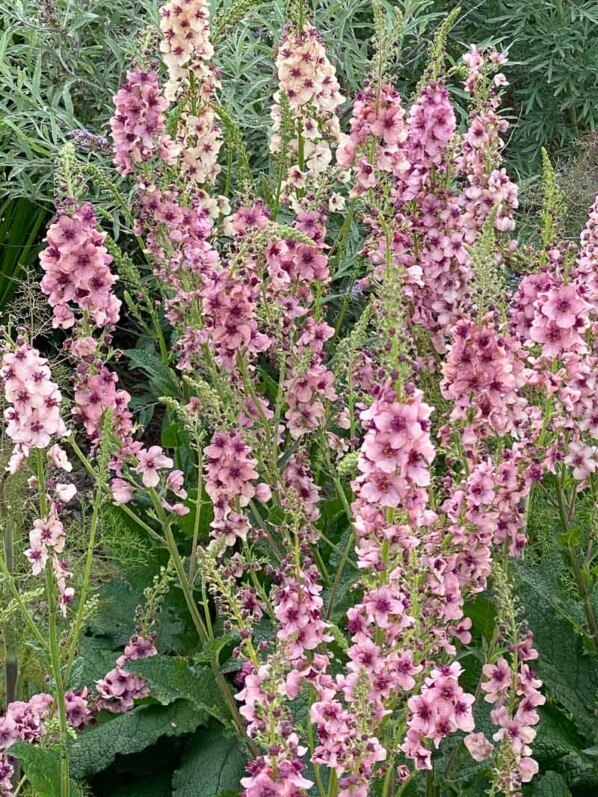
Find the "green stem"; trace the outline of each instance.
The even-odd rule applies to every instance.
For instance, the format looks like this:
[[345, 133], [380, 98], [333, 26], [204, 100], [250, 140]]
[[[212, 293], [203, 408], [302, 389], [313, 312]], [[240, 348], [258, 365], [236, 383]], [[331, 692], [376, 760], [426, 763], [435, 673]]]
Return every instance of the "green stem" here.
[[[16, 629], [9, 621], [3, 628], [3, 633], [5, 653], [5, 693], [7, 705], [16, 700], [16, 691], [18, 675], [18, 647]], [[6, 475], [0, 481], [0, 510], [4, 524], [4, 555], [7, 569], [12, 579], [14, 570], [13, 554], [14, 550], [14, 523], [12, 517], [7, 510], [5, 493]]]
[[[137, 516], [133, 510], [125, 504], [121, 504], [119, 508], [135, 522], [153, 539], [162, 546], [165, 546], [165, 540], [156, 532], [147, 523]], [[69, 444], [89, 475], [93, 477], [94, 481], [97, 481], [97, 472], [73, 438], [70, 438]], [[110, 494], [109, 489], [106, 493]]]
[[[64, 684], [61, 663], [58, 631], [57, 624], [57, 605], [53, 567], [53, 563], [51, 559], [46, 564], [45, 572], [46, 590], [50, 663], [54, 684], [59, 724], [61, 797], [70, 797], [70, 785], [69, 762], [67, 745], [68, 739], [68, 729], [64, 691]], [[39, 492], [40, 512], [43, 519], [48, 518], [48, 505], [46, 493], [46, 484], [44, 468], [43, 452], [37, 448], [35, 455]]]
[[335, 797], [338, 793], [338, 779], [335, 770], [331, 770], [330, 776], [329, 778], [328, 797]]
[[436, 797], [435, 778], [434, 770], [427, 770], [426, 779], [426, 797]]
[[[158, 496], [150, 494], [164, 530], [164, 539], [154, 532], [149, 525], [139, 518], [125, 504], [122, 509], [143, 528], [160, 541], [168, 550], [170, 556], [193, 623], [201, 642], [205, 644], [210, 638], [210, 633], [199, 611], [193, 595], [193, 590], [184, 567], [170, 524], [162, 511]], [[229, 685], [215, 661], [211, 665], [216, 680], [223, 697], [230, 711], [234, 723], [241, 736], [245, 737], [245, 727]], [[96, 472], [73, 439], [70, 444], [88, 472], [95, 477]], [[255, 748], [250, 742], [249, 746]]]
[[102, 495], [102, 491], [98, 489], [94, 497], [94, 501], [84, 568], [83, 581], [81, 587], [77, 613], [71, 635], [71, 639], [67, 657], [64, 680], [65, 684], [69, 684], [71, 674], [84, 622], [86, 602], [89, 592], [97, 532]]
[[153, 539], [162, 547], [166, 547], [166, 541], [146, 523], [129, 507], [125, 504], [121, 504], [120, 507], [124, 513], [128, 515], [133, 520]]
[[353, 519], [351, 509], [342, 484], [331, 461], [326, 440], [324, 434], [322, 434], [322, 449], [325, 461], [327, 465], [338, 495], [347, 516], [349, 523], [349, 537], [341, 555], [330, 595], [328, 607], [326, 612], [325, 619], [329, 620], [334, 607], [334, 601], [342, 580], [343, 573], [349, 558], [350, 552], [354, 544], [354, 537], [352, 527]]
[[[355, 210], [355, 200], [352, 200], [341, 231], [340, 237], [334, 245], [330, 256], [332, 259], [332, 253], [338, 247], [337, 255], [334, 260], [334, 267], [331, 261], [330, 271], [334, 276], [334, 268], [336, 261], [343, 253], [345, 243], [349, 233]], [[351, 293], [357, 276], [359, 265], [358, 261], [354, 267], [343, 301], [341, 308], [335, 327], [335, 336], [339, 335], [346, 312], [348, 308], [351, 297]]]
[[345, 513], [350, 524], [352, 523], [353, 517], [350, 505], [347, 498], [342, 484], [332, 463], [330, 456], [328, 444], [324, 433], [322, 431], [320, 435], [322, 446], [322, 450], [325, 461], [334, 484], [339, 498], [343, 506]]
[[[322, 779], [319, 765], [314, 764], [314, 772], [316, 783], [320, 797], [326, 797], [326, 790]], [[315, 741], [313, 727], [312, 723], [308, 719], [307, 726], [307, 732], [308, 746], [311, 756], [313, 756], [315, 749]], [[314, 694], [312, 696], [314, 700], [316, 699], [315, 694], [315, 690], [312, 690]]]
[[266, 524], [254, 500], [252, 500], [248, 503], [254, 517], [261, 529], [270, 546], [270, 548], [275, 558], [280, 562], [284, 557], [280, 548], [266, 527]]
[[50, 661], [55, 691], [59, 722], [60, 752], [60, 769], [61, 797], [70, 797], [70, 785], [69, 762], [67, 746], [68, 738], [68, 729], [64, 691], [64, 685], [61, 667], [57, 624], [56, 619], [57, 604], [56, 600], [54, 578], [52, 563], [48, 562], [46, 569], [46, 589], [48, 606]]
[[383, 784], [382, 797], [388, 797], [393, 789], [393, 783], [394, 765], [391, 757], [391, 761], [389, 762]]
[[[297, 131], [298, 153], [298, 167], [302, 172], [304, 168], [304, 145], [303, 128], [301, 119], [297, 119]], [[301, 191], [298, 190], [298, 195], [301, 195]]]
[[48, 651], [48, 642], [39, 630], [29, 611], [25, 605], [19, 592], [14, 582], [13, 577], [6, 564], [4, 556], [0, 555], [0, 571], [6, 580], [7, 585], [25, 620], [30, 630], [33, 634], [43, 650]]
[[349, 557], [350, 552], [354, 544], [353, 534], [352, 531], [342, 552], [334, 582], [331, 591], [327, 610], [325, 616], [327, 622], [330, 618], [334, 607], [334, 603], [341, 581], [343, 572]]
[[85, 455], [81, 450], [72, 435], [69, 439], [69, 444], [81, 462], [83, 466], [90, 476], [91, 476], [95, 479], [97, 474], [95, 470], [88, 459]]
[[286, 377], [286, 362], [283, 355], [280, 363], [278, 384], [274, 415], [272, 423], [272, 428], [274, 429], [274, 433], [277, 434], [277, 430], [279, 429], [285, 395], [285, 392], [282, 387]]
[[583, 604], [589, 631], [589, 642], [594, 655], [598, 655], [598, 624], [592, 603], [585, 576], [579, 561], [578, 553], [570, 538], [570, 521], [574, 507], [573, 500], [569, 504], [569, 510], [566, 509], [563, 480], [564, 470], [555, 478], [557, 502], [558, 509], [562, 532], [566, 539], [566, 547], [578, 591]]
[[189, 581], [191, 585], [194, 583], [197, 560], [197, 551], [202, 504], [203, 476], [203, 458], [201, 448], [198, 452], [198, 461], [197, 496], [196, 501], [192, 545], [189, 567]]
[[[186, 574], [170, 524], [166, 521], [164, 528], [166, 543], [191, 617], [201, 642], [205, 644], [210, 638], [209, 631], [199, 611], [193, 595], [193, 591]], [[215, 660], [210, 664], [222, 695], [230, 711], [234, 723], [241, 736], [245, 738], [246, 734], [245, 727], [229, 685]]]
[[316, 560], [321, 575], [325, 586], [328, 586], [330, 582], [330, 577], [327, 569], [319, 550], [315, 544], [312, 548], [312, 552]]
[[279, 474], [277, 467], [278, 459], [277, 436], [277, 428], [274, 429], [274, 437], [273, 435], [270, 423], [264, 412], [263, 408], [256, 391], [252, 383], [245, 359], [241, 354], [238, 358], [238, 366], [243, 378], [244, 385], [255, 406], [264, 432], [266, 449], [269, 454], [269, 463], [264, 463], [264, 467], [269, 473], [273, 490], [276, 497], [280, 503], [278, 490]]
[[183, 564], [170, 524], [166, 523], [164, 528], [166, 544], [172, 561], [189, 610], [195, 627], [202, 643], [206, 643], [209, 639], [209, 635], [207, 627], [199, 611], [186, 573]]
[[158, 318], [154, 311], [151, 315], [152, 321], [158, 342], [162, 360], [164, 364], [168, 366], [170, 363], [170, 357], [162, 329]]
[[146, 257], [146, 248], [145, 243], [140, 236], [133, 232], [135, 228], [136, 222], [134, 217], [130, 209], [130, 203], [126, 202], [117, 187], [110, 181], [103, 184], [110, 191], [120, 207], [131, 228], [131, 231], [137, 242], [142, 254]]

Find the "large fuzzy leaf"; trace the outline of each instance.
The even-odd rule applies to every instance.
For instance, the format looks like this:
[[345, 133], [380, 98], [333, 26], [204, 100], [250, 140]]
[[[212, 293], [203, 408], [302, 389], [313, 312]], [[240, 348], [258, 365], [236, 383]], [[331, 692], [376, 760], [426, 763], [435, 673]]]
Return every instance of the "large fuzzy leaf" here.
[[180, 699], [189, 700], [201, 711], [225, 722], [228, 717], [228, 711], [221, 696], [212, 671], [208, 666], [192, 666], [185, 659], [162, 656], [157, 656], [129, 663], [127, 668], [143, 676], [147, 681], [153, 697], [166, 705]]
[[[29, 782], [34, 792], [37, 797], [54, 797], [61, 793], [60, 760], [59, 754], [55, 751], [46, 749], [39, 746], [24, 742], [16, 742], [10, 749], [10, 755], [19, 759]], [[71, 778], [70, 785], [71, 797], [83, 797], [83, 792]]]
[[208, 719], [208, 714], [189, 701], [178, 700], [167, 706], [153, 705], [139, 707], [128, 713], [119, 715], [100, 724], [87, 728], [70, 747], [71, 767], [73, 775], [77, 778], [86, 778], [108, 767], [118, 755], [125, 755], [139, 752], [155, 742], [161, 737], [183, 735], [193, 732]]
[[533, 665], [545, 685], [545, 689], [573, 719], [577, 729], [589, 739], [595, 740], [598, 733], [596, 718], [598, 694], [598, 663], [585, 654], [582, 642], [572, 625], [563, 615], [550, 597], [555, 591], [553, 572], [549, 567], [533, 567], [526, 566], [517, 568], [517, 591], [525, 606], [526, 617], [534, 634], [534, 639], [540, 657]]
[[532, 797], [571, 797], [571, 793], [564, 778], [554, 771], [549, 771], [537, 780], [534, 784], [532, 793]]
[[[103, 586], [99, 593], [100, 605], [91, 622], [90, 629], [94, 636], [105, 637], [115, 649], [120, 649], [125, 645], [134, 631], [135, 623], [135, 611], [137, 606], [143, 604], [143, 590], [146, 584], [150, 582], [154, 572], [150, 567], [140, 571], [132, 585], [133, 573], [127, 573], [128, 580], [118, 578]], [[180, 591], [172, 590], [164, 600], [160, 620], [157, 645], [160, 651], [180, 650], [186, 648], [188, 627], [186, 609]], [[192, 638], [195, 642], [196, 637], [193, 633]]]
[[240, 793], [240, 780], [243, 775], [246, 758], [234, 737], [225, 736], [220, 728], [215, 727], [201, 728], [189, 742], [183, 755], [181, 765], [174, 773], [172, 785], [172, 797], [221, 797], [231, 793]]

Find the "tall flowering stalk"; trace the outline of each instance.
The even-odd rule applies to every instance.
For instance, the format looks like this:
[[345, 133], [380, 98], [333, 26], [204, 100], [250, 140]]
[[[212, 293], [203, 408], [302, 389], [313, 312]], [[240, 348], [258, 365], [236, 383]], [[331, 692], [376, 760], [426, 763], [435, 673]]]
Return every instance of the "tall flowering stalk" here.
[[[66, 584], [71, 575], [62, 556], [65, 546], [65, 530], [59, 516], [59, 508], [74, 497], [77, 489], [71, 484], [56, 482], [51, 486], [47, 483], [44, 450], [55, 468], [68, 471], [73, 469], [57, 441], [66, 434], [66, 428], [60, 415], [61, 395], [44, 358], [23, 339], [19, 337], [14, 348], [8, 344], [2, 358], [1, 373], [4, 385], [4, 395], [8, 404], [6, 434], [16, 445], [8, 468], [14, 473], [30, 455], [34, 462], [33, 484], [39, 496], [38, 515], [29, 534], [30, 546], [25, 552], [33, 574], [44, 577], [47, 609], [48, 641], [39, 631], [30, 617], [29, 621], [48, 656], [56, 697], [56, 709], [59, 723], [61, 794], [69, 795], [69, 765], [66, 748], [68, 735], [64, 684], [59, 646], [58, 613], [66, 616], [68, 606], [73, 601], [74, 589]], [[45, 713], [53, 701], [49, 697], [40, 713], [34, 716], [34, 722]]]

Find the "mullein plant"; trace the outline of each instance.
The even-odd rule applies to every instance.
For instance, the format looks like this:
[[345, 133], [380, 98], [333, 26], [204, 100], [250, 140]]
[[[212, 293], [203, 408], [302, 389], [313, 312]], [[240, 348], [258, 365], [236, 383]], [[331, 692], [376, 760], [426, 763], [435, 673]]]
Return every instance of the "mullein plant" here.
[[[352, 797], [400, 795], [422, 776], [434, 795], [434, 766], [453, 734], [485, 769], [489, 793], [517, 796], [538, 771], [532, 748], [544, 695], [532, 665], [538, 655], [514, 593], [511, 562], [524, 556], [529, 495], [537, 484], [558, 509], [566, 534], [579, 497], [596, 494], [598, 420], [596, 394], [598, 283], [598, 212], [594, 206], [578, 250], [559, 240], [557, 192], [548, 163], [542, 245], [520, 252], [514, 231], [518, 192], [501, 162], [507, 124], [500, 113], [503, 54], [471, 47], [454, 69], [471, 101], [469, 117], [460, 130], [447, 82], [442, 48], [454, 15], [440, 28], [415, 97], [402, 98], [392, 81], [398, 18], [390, 31], [378, 6], [371, 75], [353, 102], [345, 133], [338, 114], [345, 103], [334, 66], [303, 2], [291, 3], [274, 59], [278, 85], [272, 107], [272, 175], [250, 186], [249, 159], [237, 139], [238, 171], [226, 175], [218, 156], [232, 122], [218, 103], [219, 77], [205, 0], [172, 0], [162, 8], [160, 49], [165, 77], [152, 56], [133, 64], [117, 96], [111, 125], [115, 170], [132, 185], [132, 200], [123, 199], [114, 178], [76, 160], [72, 147], [62, 155], [56, 216], [48, 228], [41, 285], [72, 367], [70, 419], [47, 362], [22, 330], [6, 330], [2, 369], [6, 404], [6, 435], [16, 444], [8, 470], [27, 469], [39, 504], [25, 555], [34, 574], [45, 579], [44, 632], [2, 558], [2, 573], [50, 668], [49, 693], [11, 704], [0, 724], [3, 794], [13, 794], [11, 743], [56, 741], [62, 757], [60, 795], [70, 794], [68, 743], [102, 710], [123, 713], [151, 691], [126, 663], [158, 654], [150, 621], [142, 621], [113, 669], [90, 690], [71, 689], [72, 662], [88, 617], [97, 520], [102, 502], [112, 502], [169, 556], [168, 578], [181, 588], [200, 644], [214, 652], [215, 613], [235, 644], [236, 681], [223, 673], [216, 654], [206, 653], [233, 725], [250, 757], [238, 791], [249, 797], [313, 794]], [[145, 438], [114, 368], [113, 330], [121, 314], [119, 275], [131, 315], [153, 328], [162, 359], [178, 376], [178, 393], [163, 398], [167, 416], [189, 440], [185, 458]], [[68, 567], [69, 540], [60, 514], [77, 493], [65, 477], [77, 463], [95, 485], [85, 568], [78, 595]], [[461, 661], [473, 638], [467, 604], [485, 590], [494, 594], [498, 619], [475, 689], [465, 688]], [[129, 258], [101, 230], [101, 207], [83, 198], [88, 177], [112, 187], [140, 250]], [[347, 236], [357, 222], [365, 240], [348, 299], [362, 314], [355, 322], [335, 316], [329, 299]], [[588, 650], [598, 650], [598, 628], [579, 549], [570, 541], [568, 551], [584, 607]], [[323, 507], [333, 496], [340, 508], [344, 532], [333, 542]], [[185, 515], [193, 516], [191, 549], [177, 526]], [[153, 272], [152, 288], [139, 275], [135, 259], [142, 256]], [[452, 754], [445, 775], [463, 759]]]

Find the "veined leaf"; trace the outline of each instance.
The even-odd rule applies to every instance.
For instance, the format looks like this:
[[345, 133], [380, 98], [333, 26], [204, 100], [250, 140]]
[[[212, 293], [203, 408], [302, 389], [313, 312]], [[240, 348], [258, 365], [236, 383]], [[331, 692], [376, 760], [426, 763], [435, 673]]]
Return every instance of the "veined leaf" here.
[[147, 680], [153, 697], [166, 705], [181, 699], [188, 700], [200, 711], [226, 722], [228, 718], [228, 710], [222, 699], [212, 671], [208, 666], [193, 667], [185, 659], [163, 656], [156, 656], [128, 663], [127, 669], [142, 675]]
[[[36, 797], [54, 797], [61, 793], [60, 764], [60, 755], [55, 751], [46, 749], [20, 740], [10, 747], [10, 754], [21, 761], [24, 771]], [[83, 792], [71, 778], [70, 785], [71, 797], [83, 797]]]
[[553, 771], [547, 771], [534, 785], [532, 793], [532, 797], [571, 797], [571, 793], [564, 778], [559, 774]]
[[[70, 748], [71, 771], [74, 777], [83, 779], [105, 769], [113, 762], [117, 755], [125, 755], [140, 752], [163, 736], [176, 736], [192, 733], [207, 720], [207, 713], [198, 709], [196, 705], [186, 700], [178, 700], [167, 706], [153, 705], [139, 707], [128, 713], [117, 716], [102, 723], [85, 729]], [[50, 796], [55, 797], [56, 791]]]
[[180, 389], [178, 381], [173, 371], [157, 356], [151, 352], [141, 349], [128, 349], [124, 352], [129, 360], [132, 368], [140, 369], [149, 377], [151, 386], [158, 395], [163, 395], [175, 397], [180, 396]]
[[225, 736], [218, 727], [200, 728], [189, 742], [183, 755], [181, 766], [174, 773], [172, 785], [172, 797], [220, 797], [232, 793], [240, 793], [240, 780], [243, 776], [246, 758], [235, 738]]

